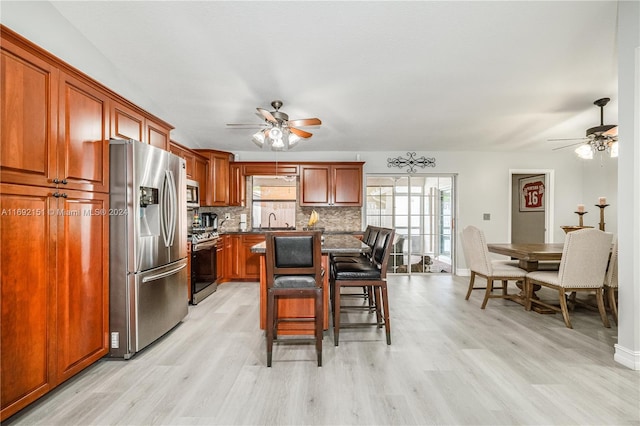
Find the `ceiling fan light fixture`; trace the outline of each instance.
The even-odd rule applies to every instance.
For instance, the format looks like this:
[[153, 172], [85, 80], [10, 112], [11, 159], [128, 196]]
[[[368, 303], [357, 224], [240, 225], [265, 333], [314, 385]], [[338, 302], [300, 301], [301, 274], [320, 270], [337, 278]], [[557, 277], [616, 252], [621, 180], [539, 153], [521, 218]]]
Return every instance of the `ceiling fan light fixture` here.
[[618, 141], [615, 141], [610, 144], [610, 154], [611, 158], [617, 158], [618, 156]]
[[586, 159], [592, 159], [593, 157], [593, 152], [592, 148], [590, 144], [584, 144], [575, 149], [575, 153], [577, 154], [579, 158]]
[[289, 133], [288, 138], [288, 143], [289, 147], [292, 147], [298, 144], [298, 143], [302, 138], [292, 133]]
[[257, 132], [252, 136], [252, 140], [257, 146], [262, 148], [264, 146], [265, 138], [265, 131], [263, 130], [258, 132]]

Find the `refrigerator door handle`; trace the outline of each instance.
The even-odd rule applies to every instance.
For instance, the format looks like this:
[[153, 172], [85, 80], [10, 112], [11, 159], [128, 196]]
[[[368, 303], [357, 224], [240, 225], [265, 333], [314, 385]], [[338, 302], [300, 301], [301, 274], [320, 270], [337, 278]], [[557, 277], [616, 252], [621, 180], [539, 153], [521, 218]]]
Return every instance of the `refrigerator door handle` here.
[[166, 247], [172, 247], [175, 235], [177, 215], [177, 194], [175, 186], [175, 180], [172, 172], [166, 169], [162, 190], [163, 200], [161, 224], [164, 242]]
[[175, 237], [177, 217], [178, 203], [178, 198], [175, 179], [172, 171], [167, 171], [167, 177], [169, 182], [170, 206], [169, 232], [168, 234], [169, 246], [173, 246]]
[[158, 274], [147, 276], [145, 276], [142, 280], [143, 284], [144, 283], [157, 280], [174, 274], [183, 269], [187, 266], [186, 263], [181, 265], [176, 268]]

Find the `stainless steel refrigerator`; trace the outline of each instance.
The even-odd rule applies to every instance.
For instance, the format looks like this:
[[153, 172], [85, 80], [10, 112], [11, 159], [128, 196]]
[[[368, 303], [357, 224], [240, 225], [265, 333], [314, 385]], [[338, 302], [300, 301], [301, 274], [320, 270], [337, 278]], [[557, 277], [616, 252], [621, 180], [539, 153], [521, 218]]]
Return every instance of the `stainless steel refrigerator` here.
[[186, 166], [184, 160], [166, 151], [132, 140], [110, 140], [110, 336], [111, 340], [109, 356], [128, 359], [176, 326], [188, 314], [186, 208]]

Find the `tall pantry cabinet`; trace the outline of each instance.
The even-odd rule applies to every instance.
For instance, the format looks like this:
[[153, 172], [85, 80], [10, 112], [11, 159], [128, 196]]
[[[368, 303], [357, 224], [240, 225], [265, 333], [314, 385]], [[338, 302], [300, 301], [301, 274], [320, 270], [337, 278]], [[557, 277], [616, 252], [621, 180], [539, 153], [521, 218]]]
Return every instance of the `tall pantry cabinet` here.
[[[0, 287], [1, 421], [7, 418], [108, 353], [109, 345], [108, 255], [109, 251], [109, 185], [108, 140], [114, 133], [113, 112], [128, 102], [1, 25], [0, 110], [0, 260], [1, 278]], [[140, 136], [149, 143], [167, 147], [171, 128], [143, 114]]]

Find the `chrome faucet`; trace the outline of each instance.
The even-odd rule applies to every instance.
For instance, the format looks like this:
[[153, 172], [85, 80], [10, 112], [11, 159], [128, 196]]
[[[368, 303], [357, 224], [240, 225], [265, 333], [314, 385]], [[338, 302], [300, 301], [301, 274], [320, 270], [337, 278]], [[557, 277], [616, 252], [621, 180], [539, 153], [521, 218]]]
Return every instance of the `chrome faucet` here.
[[274, 221], [277, 220], [275, 213], [273, 213], [273, 212], [269, 214], [268, 219], [268, 228], [271, 229], [271, 217], [273, 214]]

